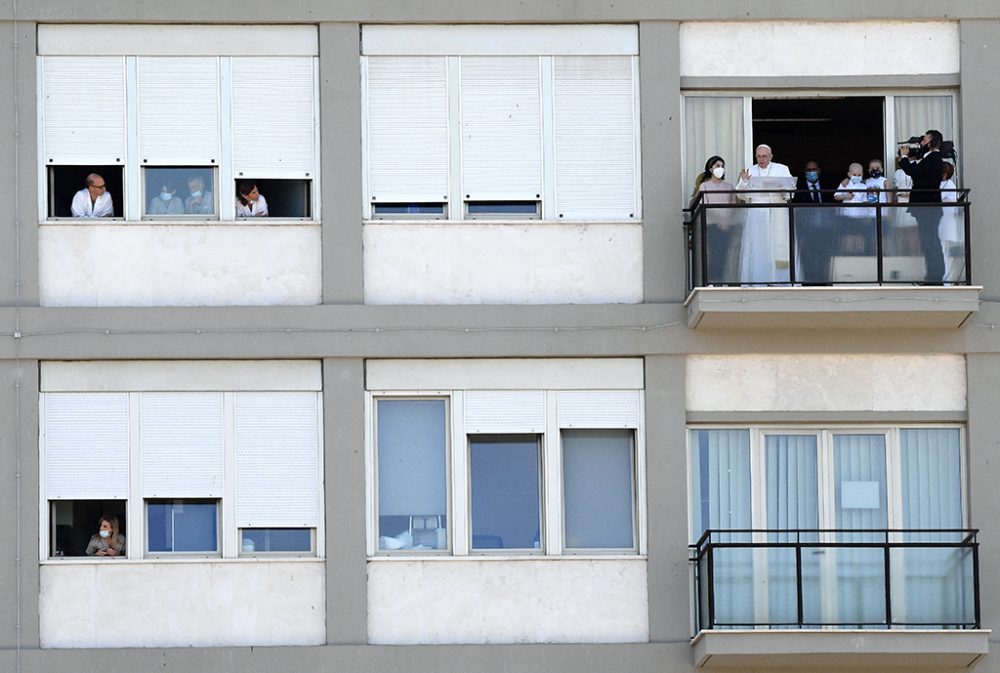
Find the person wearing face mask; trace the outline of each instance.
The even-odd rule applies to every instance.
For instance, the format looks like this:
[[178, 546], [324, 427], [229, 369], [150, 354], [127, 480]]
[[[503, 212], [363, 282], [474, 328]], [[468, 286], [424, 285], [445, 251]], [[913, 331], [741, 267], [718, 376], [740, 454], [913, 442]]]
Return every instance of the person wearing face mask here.
[[[787, 283], [790, 279], [790, 245], [788, 227], [788, 210], [783, 207], [745, 209], [745, 221], [741, 243], [740, 258], [741, 281], [745, 284]], [[738, 198], [751, 204], [783, 204], [791, 197], [794, 181], [786, 165], [772, 161], [772, 149], [767, 144], [759, 144], [755, 151], [756, 164], [740, 172], [740, 178], [736, 186]], [[767, 191], [755, 191], [751, 183], [752, 179], [764, 184], [773, 183], [777, 184], [790, 183], [788, 192], [767, 187]]]
[[868, 171], [869, 177], [864, 181], [869, 190], [869, 195], [873, 191], [878, 196], [877, 200], [882, 203], [888, 203], [892, 202], [892, 191], [894, 187], [893, 181], [885, 175], [882, 161], [879, 159], [870, 159], [868, 166]]
[[124, 556], [126, 552], [126, 537], [119, 532], [119, 523], [117, 517], [113, 515], [104, 515], [99, 522], [99, 532], [92, 536], [86, 550], [87, 556], [112, 557]]
[[[859, 163], [852, 163], [844, 180], [840, 183], [838, 191], [834, 195], [834, 199], [847, 205], [839, 210], [839, 231], [837, 237], [839, 247], [847, 254], [874, 254], [875, 245], [875, 208], [865, 207], [860, 204], [869, 204], [869, 189], [863, 178], [863, 166]], [[877, 195], [872, 189], [871, 194], [877, 200]]]
[[203, 178], [196, 175], [189, 177], [187, 183], [190, 195], [184, 201], [184, 212], [188, 214], [214, 214], [215, 210], [213, 195], [211, 191], [205, 189]]
[[821, 169], [817, 161], [811, 160], [804, 165], [803, 174], [798, 178], [796, 191], [792, 201], [797, 204], [817, 204], [817, 208], [810, 206], [795, 209], [795, 236], [797, 252], [796, 279], [804, 284], [825, 284], [831, 281], [830, 272], [835, 230], [836, 209], [818, 207], [821, 204], [833, 202], [831, 192], [823, 192], [820, 182]]
[[[705, 209], [705, 241], [707, 260], [707, 284], [711, 285], [737, 281], [736, 274], [730, 270], [729, 260], [733, 242], [732, 216], [734, 211], [730, 208], [714, 208], [710, 207]], [[692, 195], [691, 206], [694, 206], [700, 194], [701, 203], [710, 205], [727, 205], [736, 203], [734, 188], [732, 184], [724, 180], [725, 174], [725, 162], [720, 156], [714, 155], [707, 160], [704, 171], [695, 179], [695, 191]], [[696, 224], [700, 225], [700, 219]]]
[[168, 215], [178, 215], [184, 213], [184, 206], [181, 199], [175, 197], [176, 189], [167, 184], [162, 184], [160, 190], [159, 194], [151, 199], [147, 209], [147, 215], [153, 215], [157, 216]]

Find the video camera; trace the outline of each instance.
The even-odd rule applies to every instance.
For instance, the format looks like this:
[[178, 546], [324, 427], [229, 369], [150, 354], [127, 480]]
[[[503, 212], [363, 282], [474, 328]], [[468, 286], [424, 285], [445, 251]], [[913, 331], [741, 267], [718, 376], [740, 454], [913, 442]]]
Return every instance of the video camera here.
[[[905, 146], [909, 147], [909, 156], [916, 158], [921, 158], [928, 149], [920, 144], [924, 136], [912, 136], [907, 140], [898, 142], [897, 146]], [[940, 151], [942, 159], [956, 159], [957, 153], [955, 150], [954, 141], [946, 140], [941, 143]]]

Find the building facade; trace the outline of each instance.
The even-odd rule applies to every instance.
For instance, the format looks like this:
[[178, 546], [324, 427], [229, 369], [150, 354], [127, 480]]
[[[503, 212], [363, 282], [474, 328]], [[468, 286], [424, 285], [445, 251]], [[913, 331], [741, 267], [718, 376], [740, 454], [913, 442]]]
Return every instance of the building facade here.
[[[0, 671], [108, 670], [692, 671], [696, 669], [997, 670], [991, 630], [1000, 618], [996, 478], [1000, 360], [997, 194], [991, 183], [1000, 93], [1000, 14], [992, 2], [847, 4], [846, 10], [789, 2], [708, 5], [423, 3], [154, 4], [144, 1], [73, 7], [21, 1], [3, 8], [3, 179], [7, 204], [0, 249], [0, 481], [0, 589]], [[930, 278], [920, 205], [772, 206], [689, 209], [694, 180], [711, 154], [723, 156], [731, 183], [764, 142], [795, 177], [813, 159], [834, 186], [854, 161], [892, 163], [899, 142], [936, 128], [953, 144], [959, 198], [951, 236], [935, 224], [946, 276]], [[784, 277], [741, 276], [747, 237], [767, 216], [777, 241], [767, 262]], [[819, 283], [803, 282], [812, 212], [838, 231]], [[86, 555], [101, 517], [113, 517], [128, 543], [116, 559]], [[80, 217], [72, 205], [100, 194], [111, 195], [107, 217]], [[267, 217], [244, 217], [251, 186], [266, 198]], [[726, 232], [726, 258], [713, 267], [714, 232]]]

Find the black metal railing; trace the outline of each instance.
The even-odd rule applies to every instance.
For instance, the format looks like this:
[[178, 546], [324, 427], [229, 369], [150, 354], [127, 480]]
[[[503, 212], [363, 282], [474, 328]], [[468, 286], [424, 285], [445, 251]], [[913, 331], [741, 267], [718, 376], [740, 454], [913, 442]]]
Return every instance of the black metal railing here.
[[[685, 211], [685, 225], [688, 243], [688, 288], [712, 286], [769, 285], [955, 285], [971, 285], [970, 224], [969, 190], [942, 190], [956, 200], [942, 203], [896, 203], [897, 192], [889, 189], [881, 193], [891, 202], [844, 203], [833, 200], [837, 190], [821, 190], [823, 203], [800, 203], [789, 197], [795, 192], [768, 190], [713, 192], [699, 194], [691, 208]], [[919, 190], [909, 190], [909, 199], [920, 199]]]
[[980, 629], [979, 567], [977, 529], [783, 530], [735, 530], [707, 530], [690, 548], [694, 579], [697, 630], [726, 629], [865, 628]]

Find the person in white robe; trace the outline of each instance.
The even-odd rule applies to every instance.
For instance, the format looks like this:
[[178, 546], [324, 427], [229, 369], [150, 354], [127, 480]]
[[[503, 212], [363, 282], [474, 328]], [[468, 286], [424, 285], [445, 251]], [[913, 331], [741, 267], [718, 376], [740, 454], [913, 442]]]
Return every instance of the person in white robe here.
[[71, 201], [71, 213], [73, 217], [82, 218], [90, 218], [113, 217], [114, 213], [113, 201], [111, 196], [107, 191], [106, 185], [102, 176], [92, 173], [87, 176], [86, 181], [87, 186], [76, 193]]
[[[747, 208], [740, 257], [741, 282], [748, 284], [788, 283], [790, 278], [789, 271], [790, 250], [788, 226], [788, 210], [783, 207], [769, 208]], [[739, 181], [736, 187], [738, 198], [748, 204], [784, 204], [790, 196], [791, 192], [744, 192], [751, 188], [750, 178], [792, 178], [787, 165], [772, 161], [772, 150], [767, 144], [760, 144], [755, 151], [756, 164], [740, 172]]]

